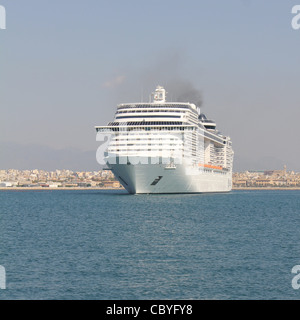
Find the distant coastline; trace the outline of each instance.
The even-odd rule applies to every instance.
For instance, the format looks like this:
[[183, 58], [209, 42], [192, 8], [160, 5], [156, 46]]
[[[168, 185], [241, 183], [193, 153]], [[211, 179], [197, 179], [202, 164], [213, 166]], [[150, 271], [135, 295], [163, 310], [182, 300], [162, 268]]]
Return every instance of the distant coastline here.
[[[9, 190], [19, 191], [22, 190], [28, 191], [29, 190], [47, 191], [58, 190], [125, 190], [110, 170], [104, 169], [97, 171], [88, 172], [84, 171], [73, 171], [65, 169], [52, 171], [38, 170], [24, 170], [11, 169], [7, 170], [0, 170], [0, 191]], [[232, 190], [300, 190], [300, 172], [288, 171], [285, 165], [281, 170], [250, 171], [238, 172], [233, 172], [232, 186]]]

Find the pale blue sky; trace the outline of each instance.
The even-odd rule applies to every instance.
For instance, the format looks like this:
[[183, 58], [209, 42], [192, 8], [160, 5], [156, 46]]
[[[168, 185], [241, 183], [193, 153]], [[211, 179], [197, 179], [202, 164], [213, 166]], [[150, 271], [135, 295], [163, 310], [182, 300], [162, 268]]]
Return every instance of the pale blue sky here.
[[[165, 85], [170, 97], [177, 94], [167, 89], [175, 81], [189, 82], [203, 93], [203, 112], [216, 121], [220, 130], [232, 138], [236, 156], [235, 169], [258, 169], [287, 164], [289, 169], [300, 170], [299, 132], [300, 104], [299, 84], [300, 68], [300, 30], [293, 30], [291, 26], [291, 8], [300, 1], [274, 0], [239, 0], [215, 1], [187, 0], [183, 1], [169, 0], [111, 0], [107, 1], [95, 0], [0, 0], [0, 4], [7, 8], [7, 30], [0, 30], [0, 141], [5, 144], [36, 145], [57, 149], [75, 148], [81, 151], [96, 151], [94, 125], [102, 125], [112, 120], [117, 103], [140, 101], [142, 93], [145, 100], [157, 84]], [[0, 167], [7, 168], [9, 164], [6, 155], [11, 151], [5, 147], [0, 152]]]

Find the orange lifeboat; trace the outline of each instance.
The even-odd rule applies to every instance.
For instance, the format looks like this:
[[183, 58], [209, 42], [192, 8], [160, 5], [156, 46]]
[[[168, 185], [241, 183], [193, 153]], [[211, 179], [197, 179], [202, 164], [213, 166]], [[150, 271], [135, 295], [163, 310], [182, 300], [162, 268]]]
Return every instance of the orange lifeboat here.
[[219, 166], [216, 166], [208, 164], [203, 164], [199, 163], [198, 165], [199, 167], [203, 167], [212, 169], [223, 170], [223, 167]]

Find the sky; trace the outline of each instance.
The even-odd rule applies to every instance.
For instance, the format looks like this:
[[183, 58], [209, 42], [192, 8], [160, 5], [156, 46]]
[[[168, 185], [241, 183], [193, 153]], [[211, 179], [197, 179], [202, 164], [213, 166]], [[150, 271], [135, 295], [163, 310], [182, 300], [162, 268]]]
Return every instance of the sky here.
[[0, 30], [0, 169], [46, 169], [97, 170], [96, 153], [98, 146], [94, 125], [104, 125], [113, 120], [117, 103], [146, 101], [157, 85], [164, 85], [168, 93], [167, 99], [174, 100], [184, 88], [192, 88], [201, 94], [201, 109], [208, 117], [215, 120], [220, 131], [232, 138], [235, 154], [234, 171], [280, 169], [286, 164], [288, 170], [300, 171], [299, 125], [300, 113], [300, 30], [292, 29], [292, 6], [300, 4], [300, 0], [226, 0], [187, 0], [183, 1], [173, 0], [85, 0], [0, 0], [0, 4], [6, 8], [6, 30]]

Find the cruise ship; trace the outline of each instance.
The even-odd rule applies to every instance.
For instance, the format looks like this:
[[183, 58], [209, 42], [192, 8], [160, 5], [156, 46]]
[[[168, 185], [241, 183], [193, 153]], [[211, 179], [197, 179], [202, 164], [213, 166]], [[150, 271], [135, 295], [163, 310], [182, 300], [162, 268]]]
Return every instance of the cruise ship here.
[[97, 141], [103, 141], [97, 152], [97, 161], [101, 164], [106, 164], [108, 168], [130, 194], [192, 193], [229, 192], [232, 188], [232, 182], [233, 152], [231, 139], [217, 130], [215, 121], [209, 119], [200, 111], [200, 107], [190, 102], [166, 102], [166, 90], [161, 86], [157, 86], [148, 103], [128, 103], [118, 105], [114, 120], [105, 126], [96, 126], [97, 136]]

